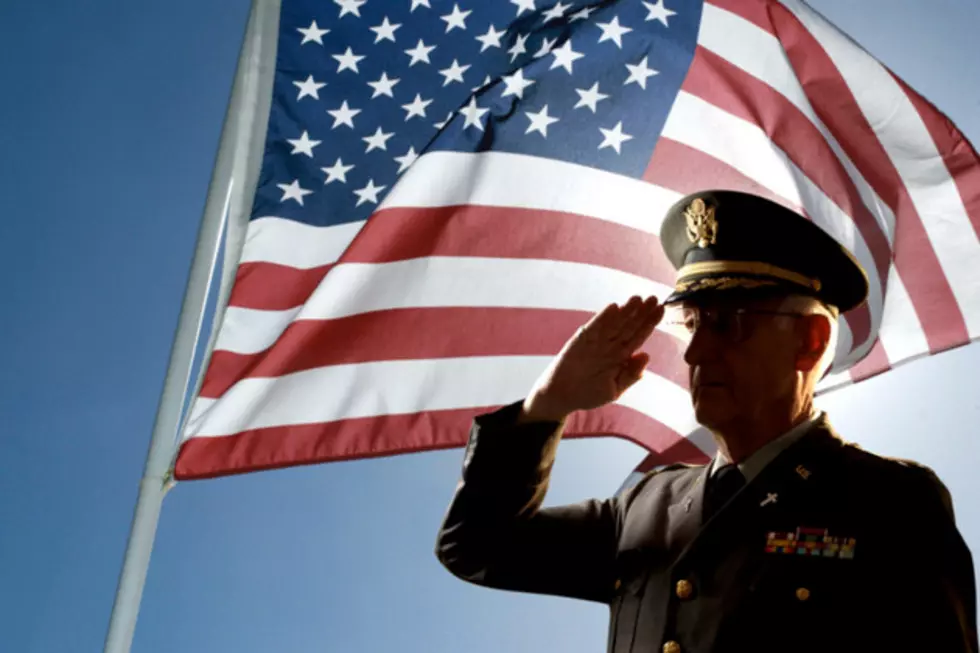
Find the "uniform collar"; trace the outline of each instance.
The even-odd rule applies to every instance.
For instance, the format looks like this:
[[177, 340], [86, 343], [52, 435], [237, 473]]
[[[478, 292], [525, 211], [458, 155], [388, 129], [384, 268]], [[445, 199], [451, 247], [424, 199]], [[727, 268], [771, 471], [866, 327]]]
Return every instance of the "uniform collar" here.
[[[803, 436], [825, 413], [814, 410], [808, 418], [785, 433], [759, 448], [738, 466], [747, 482], [751, 482], [764, 468], [784, 450]], [[719, 449], [711, 463], [711, 467], [708, 472], [709, 477], [714, 474], [717, 469], [729, 462]]]

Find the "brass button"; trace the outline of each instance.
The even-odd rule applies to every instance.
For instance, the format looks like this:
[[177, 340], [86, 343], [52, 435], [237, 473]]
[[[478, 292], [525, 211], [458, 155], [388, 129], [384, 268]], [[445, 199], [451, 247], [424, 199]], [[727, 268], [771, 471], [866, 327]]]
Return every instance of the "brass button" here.
[[663, 653], [681, 653], [681, 647], [679, 643], [675, 641], [671, 640], [666, 642], [662, 647]]
[[684, 578], [676, 583], [675, 591], [677, 596], [678, 597], [683, 600], [687, 600], [693, 595], [694, 591], [693, 584]]
[[622, 584], [622, 583], [621, 579], [617, 578], [614, 583], [614, 590], [618, 590], [617, 591], [621, 588]]
[[804, 587], [801, 587], [796, 590], [796, 597], [801, 601], [805, 601], [809, 599], [810, 595], [810, 590]]

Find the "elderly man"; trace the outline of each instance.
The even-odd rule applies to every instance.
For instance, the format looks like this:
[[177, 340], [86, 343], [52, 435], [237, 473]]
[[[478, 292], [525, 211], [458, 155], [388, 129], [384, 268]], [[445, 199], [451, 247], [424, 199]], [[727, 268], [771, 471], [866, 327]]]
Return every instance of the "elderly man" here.
[[[857, 262], [815, 225], [767, 199], [721, 190], [687, 196], [670, 210], [661, 229], [662, 246], [678, 272], [675, 292], [660, 303], [654, 297], [608, 305], [570, 339], [525, 399], [474, 419], [460, 483], [438, 538], [436, 553], [443, 565], [459, 578], [488, 587], [579, 598], [610, 605], [609, 652], [645, 652], [977, 652], [975, 583], [971, 556], [956, 527], [949, 492], [931, 470], [911, 462], [881, 458], [843, 441], [813, 405], [814, 386], [832, 361], [838, 315], [864, 302], [868, 280]], [[707, 466], [673, 465], [648, 474], [635, 488], [613, 499], [552, 508], [541, 508], [564, 423], [571, 412], [595, 408], [615, 400], [639, 378], [649, 358], [637, 350], [660, 322], [683, 338], [696, 417], [716, 438], [719, 452]]]

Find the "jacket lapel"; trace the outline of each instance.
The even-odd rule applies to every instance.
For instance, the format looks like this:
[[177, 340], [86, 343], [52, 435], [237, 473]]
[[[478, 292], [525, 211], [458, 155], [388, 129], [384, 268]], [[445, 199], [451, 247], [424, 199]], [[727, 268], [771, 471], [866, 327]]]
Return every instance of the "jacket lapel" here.
[[697, 470], [697, 474], [686, 487], [675, 495], [671, 504], [668, 508], [667, 548], [671, 555], [676, 556], [694, 540], [701, 528], [702, 516], [706, 483], [711, 466], [710, 462]]

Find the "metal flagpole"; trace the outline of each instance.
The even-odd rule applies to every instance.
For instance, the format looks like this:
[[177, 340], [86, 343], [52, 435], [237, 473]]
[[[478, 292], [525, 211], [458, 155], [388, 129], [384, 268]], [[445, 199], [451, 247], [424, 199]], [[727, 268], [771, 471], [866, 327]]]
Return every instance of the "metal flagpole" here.
[[[153, 430], [104, 647], [104, 653], [129, 653], [131, 646], [163, 498], [178, 437], [177, 433], [223, 230], [228, 220], [234, 233], [229, 232], [229, 245], [237, 251], [244, 235], [234, 227], [246, 221], [260, 166], [273, 83], [278, 29], [280, 0], [252, 0], [250, 12], [201, 223]], [[226, 268], [222, 282], [221, 301], [226, 301], [230, 276]]]

